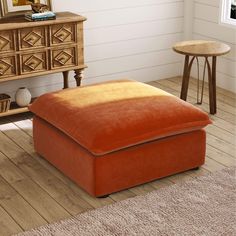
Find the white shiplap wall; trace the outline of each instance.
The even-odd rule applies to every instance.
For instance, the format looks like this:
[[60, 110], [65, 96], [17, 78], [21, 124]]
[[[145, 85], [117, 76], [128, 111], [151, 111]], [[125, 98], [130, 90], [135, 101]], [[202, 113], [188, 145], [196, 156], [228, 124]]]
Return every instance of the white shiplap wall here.
[[[85, 71], [85, 77], [82, 84], [92, 83], [101, 81], [126, 77], [132, 78], [141, 81], [149, 81], [174, 76], [180, 73], [181, 67], [182, 57], [172, 51], [171, 46], [177, 41], [183, 40], [183, 26], [184, 22], [183, 13], [184, 8], [183, 4], [183, 0], [95, 0], [68, 0], [64, 1], [58, 0], [53, 0], [53, 8], [55, 12], [64, 11], [69, 11], [86, 16], [88, 19], [85, 23], [84, 33], [85, 43], [85, 60], [88, 67]], [[42, 93], [62, 88], [62, 76], [59, 74], [47, 76], [17, 81], [13, 81], [0, 84], [0, 92], [6, 92], [13, 95], [16, 89], [21, 86], [27, 86], [35, 97]], [[70, 84], [74, 86], [73, 73], [70, 73]]]
[[[218, 86], [225, 88], [234, 92], [236, 92], [236, 29], [228, 27], [224, 25], [219, 24], [220, 5], [221, 1], [219, 0], [194, 0], [194, 8], [193, 31], [192, 35], [194, 39], [216, 40], [223, 42], [227, 44], [231, 47], [231, 52], [224, 56], [218, 57], [217, 66], [217, 82]], [[195, 75], [196, 77], [196, 70]]]

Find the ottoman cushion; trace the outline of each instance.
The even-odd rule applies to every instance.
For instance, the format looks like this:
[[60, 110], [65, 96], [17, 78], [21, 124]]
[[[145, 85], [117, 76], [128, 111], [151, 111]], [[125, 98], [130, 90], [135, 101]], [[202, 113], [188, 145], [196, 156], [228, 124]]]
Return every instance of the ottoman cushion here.
[[30, 107], [30, 110], [38, 116], [60, 130], [90, 152], [95, 155], [99, 156], [132, 146], [161, 138], [183, 133], [199, 130], [211, 122], [207, 114], [195, 107], [168, 93], [154, 87], [138, 82], [130, 80], [120, 80], [60, 91], [43, 95], [36, 100]]

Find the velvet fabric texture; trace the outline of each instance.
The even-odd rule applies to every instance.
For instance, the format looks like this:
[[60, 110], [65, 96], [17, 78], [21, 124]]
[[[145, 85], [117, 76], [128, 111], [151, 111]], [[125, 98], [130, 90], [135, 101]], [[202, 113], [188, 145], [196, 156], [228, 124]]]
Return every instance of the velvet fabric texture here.
[[129, 188], [133, 186], [147, 182], [183, 171], [200, 166], [204, 164], [205, 156], [205, 144], [206, 142], [204, 130], [199, 130], [164, 138], [129, 147], [124, 149], [99, 156], [94, 155], [64, 133], [39, 117], [35, 116], [33, 120], [33, 129], [34, 143], [36, 151], [51, 163], [74, 181], [81, 187], [93, 196], [101, 196]]
[[174, 135], [198, 130], [211, 123], [207, 114], [195, 107], [168, 93], [154, 87], [138, 82], [130, 80], [115, 81], [65, 90], [53, 93], [45, 94], [40, 97], [30, 106], [30, 110], [38, 116], [54, 126], [90, 152], [95, 155], [100, 156], [135, 145]]

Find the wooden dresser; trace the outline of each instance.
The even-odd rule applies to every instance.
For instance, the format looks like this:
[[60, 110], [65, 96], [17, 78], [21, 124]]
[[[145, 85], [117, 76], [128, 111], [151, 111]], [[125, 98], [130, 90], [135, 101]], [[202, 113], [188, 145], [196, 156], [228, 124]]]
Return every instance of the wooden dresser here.
[[[68, 75], [69, 71], [74, 70], [76, 83], [79, 87], [82, 77], [82, 72], [86, 66], [84, 63], [83, 42], [83, 23], [87, 18], [68, 12], [57, 13], [57, 19], [55, 20], [31, 22], [26, 21], [23, 16], [8, 18], [4, 18], [0, 20], [0, 83], [8, 81], [29, 78], [35, 76], [40, 76], [54, 73], [63, 72], [64, 88], [68, 88]], [[19, 108], [8, 111], [6, 114], [0, 112], [0, 117], [6, 115], [14, 114], [27, 111], [27, 108]]]

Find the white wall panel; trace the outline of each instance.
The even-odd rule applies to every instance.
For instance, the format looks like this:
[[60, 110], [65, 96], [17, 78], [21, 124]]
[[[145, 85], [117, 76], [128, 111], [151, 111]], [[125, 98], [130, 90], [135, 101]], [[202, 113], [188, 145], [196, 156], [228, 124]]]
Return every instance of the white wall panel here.
[[[226, 43], [231, 47], [231, 51], [229, 54], [219, 57], [217, 61], [217, 85], [232, 91], [236, 93], [236, 30], [219, 24], [219, 14], [220, 0], [194, 0], [194, 10], [193, 33], [193, 39], [200, 39], [220, 41]], [[195, 68], [193, 71], [194, 77], [197, 74]]]
[[111, 58], [122, 57], [131, 55], [144, 53], [156, 51], [165, 50], [171, 48], [176, 41], [182, 41], [182, 33], [172, 33], [170, 34], [157, 35], [148, 37], [133, 39], [126, 40], [113, 42], [101, 44], [96, 44], [85, 47], [85, 56], [87, 63], [99, 60], [107, 59]]
[[[169, 19], [157, 21], [147, 22], [143, 22], [136, 24], [121, 25], [105, 27], [100, 28], [88, 29], [85, 28], [84, 32], [85, 34], [85, 46], [97, 44], [113, 42], [138, 38], [151, 37], [151, 36], [167, 34], [174, 33], [178, 33], [182, 31], [183, 25], [183, 18], [177, 18], [175, 19]], [[158, 40], [157, 43], [158, 45]]]
[[163, 65], [161, 64], [156, 66], [152, 66], [144, 68], [140, 68], [135, 70], [125, 71], [120, 72], [107, 75], [98, 76], [94, 77], [91, 77], [84, 81], [84, 84], [87, 84], [96, 83], [102, 80], [105, 81], [118, 79], [123, 78], [128, 78], [144, 82], [157, 80], [156, 79], [156, 75], [158, 74], [158, 79], [162, 79], [172, 77], [180, 74], [182, 70], [182, 63], [178, 62], [179, 63], [171, 63]]
[[180, 55], [174, 54], [173, 54], [172, 50], [164, 50], [162, 51], [154, 52], [136, 55], [121, 57], [110, 59], [101, 60], [88, 63], [88, 68], [89, 66], [90, 70], [85, 71], [86, 77], [92, 77], [112, 74], [113, 73], [119, 73], [123, 71], [138, 70], [138, 69], [150, 67], [159, 65], [163, 65], [171, 63], [178, 63], [181, 59]]
[[116, 9], [108, 11], [108, 10], [104, 11], [86, 12], [81, 13], [86, 15], [87, 19], [86, 26], [87, 30], [89, 28], [105, 27], [119, 25], [125, 25], [144, 22], [155, 21], [163, 19], [178, 18], [183, 16], [183, 2], [176, 2], [170, 3], [150, 6], [150, 5], [130, 8], [120, 9]]
[[146, 5], [152, 6], [171, 3], [178, 2], [183, 2], [183, 0], [117, 0], [67, 0], [66, 2], [61, 0], [53, 0], [53, 10], [57, 12], [60, 11], [72, 11], [73, 9], [73, 12], [81, 13], [93, 11], [94, 12], [107, 10], [124, 8], [131, 8], [143, 6], [148, 6]]
[[[219, 7], [220, 1], [218, 0], [195, 0], [195, 3], [199, 3], [203, 5], [207, 5], [212, 6]], [[188, 1], [190, 0], [186, 0]]]
[[217, 23], [219, 22], [219, 8], [215, 6], [211, 6], [197, 3], [195, 3], [195, 18], [197, 18], [203, 20], [212, 22]]
[[236, 44], [236, 31], [228, 27], [214, 23], [202, 20], [196, 19], [195, 18], [194, 25], [194, 33], [196, 33], [204, 35], [208, 37], [211, 37], [216, 39], [234, 44]]

